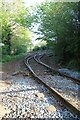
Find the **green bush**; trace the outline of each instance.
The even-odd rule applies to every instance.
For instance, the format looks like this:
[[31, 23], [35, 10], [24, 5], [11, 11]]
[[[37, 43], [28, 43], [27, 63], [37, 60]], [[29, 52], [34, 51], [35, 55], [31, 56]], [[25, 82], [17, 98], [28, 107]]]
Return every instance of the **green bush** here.
[[17, 59], [25, 55], [23, 54], [25, 53], [20, 53], [22, 54], [14, 55], [3, 55], [2, 58], [2, 63], [5, 63], [12, 60]]
[[40, 47], [36, 46], [35, 47], [33, 50], [33, 51], [37, 51], [40, 50]]
[[68, 64], [67, 67], [71, 69], [75, 69], [76, 67], [76, 70], [80, 71], [79, 65], [80, 67], [80, 61], [79, 63], [76, 59], [72, 59]]

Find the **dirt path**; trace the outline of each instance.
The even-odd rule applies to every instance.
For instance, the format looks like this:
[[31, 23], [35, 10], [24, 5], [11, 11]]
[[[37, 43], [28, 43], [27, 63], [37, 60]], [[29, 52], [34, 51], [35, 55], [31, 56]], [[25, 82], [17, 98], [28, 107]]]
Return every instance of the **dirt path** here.
[[25, 68], [24, 61], [24, 57], [20, 58], [21, 59], [11, 61], [2, 65], [2, 78], [3, 80], [7, 78], [7, 77], [15, 72], [23, 70]]

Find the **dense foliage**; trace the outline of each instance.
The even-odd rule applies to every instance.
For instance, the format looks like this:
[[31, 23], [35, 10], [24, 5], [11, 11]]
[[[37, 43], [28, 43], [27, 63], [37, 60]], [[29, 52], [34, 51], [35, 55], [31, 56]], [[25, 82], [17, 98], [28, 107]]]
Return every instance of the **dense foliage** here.
[[9, 0], [1, 2], [0, 9], [0, 21], [2, 29], [1, 36], [2, 41], [1, 41], [3, 45], [2, 48], [2, 53], [3, 57], [6, 55], [15, 55], [20, 54], [27, 51], [27, 48], [28, 50], [31, 46], [31, 40], [30, 38], [32, 33], [30, 33], [32, 32], [28, 30], [29, 22], [28, 22], [29, 20], [27, 18], [29, 12], [27, 8], [24, 5], [24, 4], [23, 0], [12, 0], [10, 1]]
[[55, 53], [58, 57], [59, 61], [62, 61], [63, 64], [67, 64], [69, 66], [74, 66], [79, 67], [80, 65], [80, 3], [78, 2], [59, 2], [53, 3], [55, 2], [46, 2], [36, 7], [36, 14], [34, 14], [34, 18], [37, 18], [33, 21], [40, 25], [39, 26], [37, 33], [41, 35], [42, 36], [37, 39], [39, 39], [47, 41], [47, 44], [53, 48], [54, 48], [55, 52]]
[[37, 31], [35, 33], [39, 36], [41, 36], [37, 38], [42, 41], [43, 40], [45, 40], [47, 43], [48, 48], [52, 48], [54, 50], [55, 54], [60, 62], [65, 65], [65, 64], [71, 67], [71, 66], [76, 67], [80, 69], [80, 26], [80, 2], [54, 2], [51, 0], [49, 1], [51, 2], [45, 2], [40, 5], [38, 5], [34, 8], [36, 9], [34, 11], [32, 6], [30, 10], [24, 6], [24, 4], [23, 0], [7, 0], [7, 2], [3, 0], [2, 5], [0, 5], [0, 12], [1, 18], [0, 16], [0, 21], [2, 28], [1, 32], [0, 33], [0, 37], [2, 40], [3, 45], [2, 50], [3, 56], [6, 55], [17, 55], [24, 52], [28, 49], [32, 47], [31, 41], [30, 37], [31, 39], [32, 32], [27, 28], [31, 28], [32, 30], [32, 26], [39, 26]]

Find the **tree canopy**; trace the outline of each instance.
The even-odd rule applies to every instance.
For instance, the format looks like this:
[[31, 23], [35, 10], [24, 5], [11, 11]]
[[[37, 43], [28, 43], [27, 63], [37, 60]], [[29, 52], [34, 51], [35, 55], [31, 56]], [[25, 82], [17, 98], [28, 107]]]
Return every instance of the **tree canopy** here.
[[3, 55], [8, 54], [8, 55], [13, 54], [18, 54], [26, 51], [28, 47], [30, 47], [31, 40], [30, 38], [32, 33], [31, 32], [28, 28], [29, 24], [29, 22], [27, 21], [29, 21], [27, 17], [29, 12], [27, 8], [24, 5], [24, 4], [23, 0], [12, 0], [10, 1], [6, 0], [8, 1], [3, 1], [0, 7], [0, 13], [1, 15], [0, 20], [2, 28], [2, 43], [5, 45], [2, 47], [2, 51]]
[[39, 39], [47, 41], [47, 44], [53, 48], [54, 48], [55, 52], [55, 54], [59, 57], [57, 58], [63, 62], [63, 63], [67, 63], [74, 64], [76, 60], [77, 67], [78, 66], [80, 66], [80, 2], [55, 2], [49, 1], [51, 2], [47, 2], [40, 4], [42, 5], [37, 6], [36, 11], [34, 15], [34, 22], [40, 25], [39, 26], [37, 33], [41, 35], [42, 36], [37, 39]]
[[4, 44], [2, 48], [2, 51], [3, 55], [9, 54], [8, 55], [14, 54], [18, 54], [22, 52], [24, 52], [29, 48], [31, 47], [31, 37], [32, 33], [30, 29], [31, 28], [32, 30], [32, 26], [38, 26], [38, 30], [35, 33], [39, 35], [38, 39], [42, 41], [43, 40], [47, 42], [47, 46], [49, 46], [49, 48], [52, 48], [55, 54], [58, 58], [58, 60], [65, 64], [76, 66], [80, 67], [80, 2], [58, 2], [48, 1], [34, 7], [31, 7], [31, 9], [25, 7], [23, 0], [7, 0], [7, 2], [3, 0], [1, 5], [0, 6], [0, 12], [1, 18], [0, 16], [0, 21], [2, 28], [1, 32], [0, 37], [2, 37], [2, 43]]

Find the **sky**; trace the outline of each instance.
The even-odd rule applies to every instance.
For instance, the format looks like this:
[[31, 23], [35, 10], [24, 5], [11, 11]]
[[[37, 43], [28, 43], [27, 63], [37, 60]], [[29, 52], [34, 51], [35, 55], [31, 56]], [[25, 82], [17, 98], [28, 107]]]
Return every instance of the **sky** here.
[[[24, 0], [25, 4], [25, 6], [31, 6], [32, 5], [39, 4], [45, 1], [46, 0]], [[33, 42], [34, 46], [40, 43], [40, 41], [35, 41], [36, 38], [39, 37], [38, 35], [34, 34], [31, 39], [32, 39], [32, 44]], [[33, 29], [33, 31], [37, 31], [38, 27], [39, 26], [35, 26]]]
[[[42, 2], [46, 0], [44, 0], [24, 0], [24, 1], [27, 6], [34, 5], [37, 3], [41, 3]], [[64, 2], [79, 2], [80, 0], [52, 0], [52, 1], [57, 2], [63, 1]], [[48, 1], [49, 1], [51, 0], [47, 0]]]
[[[46, 0], [24, 0], [26, 6], [29, 6], [37, 4], [35, 3], [40, 3]], [[5, 1], [10, 1], [8, 2], [13, 1], [15, 0], [13, 0], [2, 0]]]
[[27, 6], [34, 5], [37, 3], [40, 3], [46, 0], [24, 0], [24, 1]]

